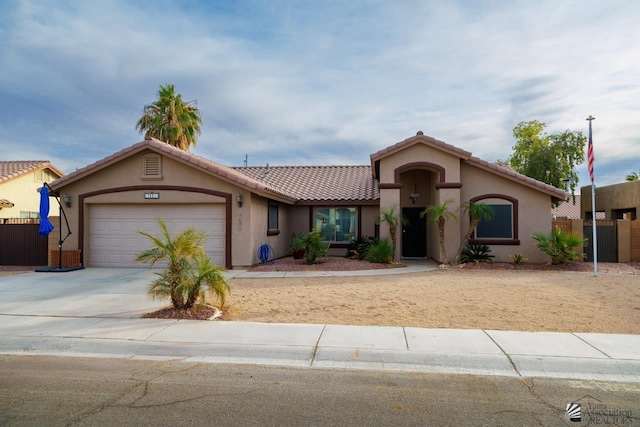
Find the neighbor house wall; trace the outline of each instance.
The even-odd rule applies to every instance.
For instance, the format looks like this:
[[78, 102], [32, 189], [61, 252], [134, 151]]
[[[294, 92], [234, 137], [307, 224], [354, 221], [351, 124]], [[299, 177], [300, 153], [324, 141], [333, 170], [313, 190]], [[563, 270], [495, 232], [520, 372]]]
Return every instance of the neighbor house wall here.
[[[640, 214], [640, 181], [630, 181], [612, 185], [595, 188], [595, 196], [596, 212], [605, 212], [605, 220], [622, 219], [616, 213], [633, 210], [635, 213], [635, 217], [629, 218], [624, 218], [630, 220], [637, 219], [637, 215]], [[591, 212], [592, 198], [592, 186], [586, 186], [580, 188], [581, 196], [581, 218], [585, 219], [587, 214]]]
[[[32, 171], [11, 179], [0, 184], [0, 198], [9, 200], [14, 206], [10, 208], [0, 208], [0, 218], [21, 218], [20, 212], [39, 212], [40, 198], [38, 191], [44, 184], [45, 181], [40, 181], [36, 179], [36, 172]], [[52, 196], [50, 199], [50, 210], [51, 214], [58, 214], [58, 204]], [[53, 172], [46, 168], [44, 172], [57, 177]]]

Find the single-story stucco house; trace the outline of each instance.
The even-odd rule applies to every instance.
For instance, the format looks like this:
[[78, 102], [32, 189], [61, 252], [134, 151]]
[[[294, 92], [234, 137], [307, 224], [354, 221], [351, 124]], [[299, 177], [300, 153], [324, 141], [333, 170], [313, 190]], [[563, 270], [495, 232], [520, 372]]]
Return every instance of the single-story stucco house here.
[[395, 205], [409, 221], [398, 233], [397, 258], [430, 258], [441, 261], [437, 229], [418, 214], [427, 206], [452, 200], [450, 207], [460, 218], [459, 222], [449, 221], [446, 226], [446, 250], [455, 254], [470, 220], [463, 212], [455, 211], [466, 201], [484, 202], [493, 206], [496, 213], [491, 221], [481, 224], [472, 237], [472, 243], [487, 243], [498, 261], [507, 261], [510, 254], [520, 253], [533, 261], [548, 261], [548, 257], [539, 251], [530, 235], [535, 230], [551, 230], [551, 203], [568, 199], [569, 193], [472, 156], [469, 152], [420, 133], [370, 155], [370, 165], [352, 166], [227, 167], [153, 139], [144, 140], [55, 181], [50, 186], [62, 196], [71, 196], [71, 207], [66, 209], [73, 233], [65, 243], [65, 250], [80, 250], [84, 266], [135, 266], [134, 255], [151, 244], [135, 230], [159, 233], [155, 220], [161, 216], [174, 232], [192, 226], [207, 232], [206, 250], [216, 264], [229, 268], [247, 267], [259, 262], [257, 252], [260, 244], [271, 244], [277, 257], [288, 255], [292, 235], [319, 228], [330, 245], [332, 254], [343, 255], [351, 240], [363, 236], [389, 236], [388, 227], [379, 221], [380, 211]]

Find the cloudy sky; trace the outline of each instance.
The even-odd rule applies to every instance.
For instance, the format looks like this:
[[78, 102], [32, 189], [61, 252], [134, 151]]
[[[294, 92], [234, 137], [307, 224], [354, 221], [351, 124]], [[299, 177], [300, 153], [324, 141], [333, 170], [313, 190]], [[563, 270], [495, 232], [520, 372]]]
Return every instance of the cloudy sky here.
[[[67, 174], [143, 139], [134, 128], [144, 105], [154, 101], [160, 84], [173, 83], [186, 100], [196, 100], [203, 117], [202, 134], [193, 152], [226, 165], [241, 166], [248, 155], [248, 165], [368, 164], [370, 154], [415, 134], [418, 130], [491, 161], [509, 157], [514, 141], [511, 130], [519, 121], [538, 120], [546, 123], [548, 133], [569, 129], [588, 133], [587, 116], [593, 115], [597, 186], [621, 182], [627, 174], [640, 169], [640, 2], [611, 0], [467, 1], [277, 1], [133, 1], [129, 0], [61, 1], [2, 0], [0, 19], [0, 160], [50, 159]], [[580, 185], [589, 185], [585, 164], [579, 167]]]

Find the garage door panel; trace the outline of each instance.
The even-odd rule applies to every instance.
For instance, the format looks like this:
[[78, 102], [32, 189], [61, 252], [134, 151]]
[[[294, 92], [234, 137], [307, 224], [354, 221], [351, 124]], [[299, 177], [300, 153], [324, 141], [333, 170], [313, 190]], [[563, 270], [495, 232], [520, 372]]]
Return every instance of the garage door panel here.
[[160, 235], [161, 231], [157, 223], [157, 218], [163, 218], [169, 231], [173, 235], [190, 227], [203, 231], [208, 235], [204, 243], [205, 251], [216, 265], [225, 266], [225, 246], [226, 242], [225, 217], [225, 206], [221, 204], [192, 204], [183, 205], [92, 205], [90, 209], [89, 230], [90, 256], [89, 265], [107, 267], [132, 267], [141, 266], [134, 261], [138, 253], [151, 247], [152, 243], [149, 239], [138, 234], [138, 230], [147, 232], [155, 236]]

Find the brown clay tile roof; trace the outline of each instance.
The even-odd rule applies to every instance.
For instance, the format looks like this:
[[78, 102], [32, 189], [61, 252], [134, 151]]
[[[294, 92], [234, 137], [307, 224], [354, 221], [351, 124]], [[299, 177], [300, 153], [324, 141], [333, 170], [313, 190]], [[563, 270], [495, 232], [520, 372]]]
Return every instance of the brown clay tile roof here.
[[408, 138], [371, 155], [371, 165], [373, 169], [375, 162], [383, 158], [409, 146], [420, 143], [428, 145], [458, 157], [469, 164], [489, 171], [508, 179], [512, 180], [546, 193], [559, 200], [565, 200], [569, 197], [569, 193], [565, 191], [518, 173], [509, 168], [485, 161], [473, 156], [471, 152], [466, 151], [444, 142], [425, 135], [420, 130], [415, 136]]
[[435, 147], [443, 151], [448, 152], [462, 158], [466, 159], [470, 157], [471, 153], [444, 142], [423, 134], [421, 130], [414, 136], [406, 139], [370, 155], [372, 163], [395, 152], [399, 151], [404, 148], [419, 143], [425, 143]]
[[49, 160], [27, 160], [23, 161], [0, 161], [0, 182], [7, 181], [27, 173], [47, 168], [51, 170], [60, 176], [65, 174], [52, 164], [51, 164]]
[[501, 166], [497, 164], [485, 161], [471, 155], [466, 161], [467, 163], [483, 169], [491, 171], [504, 177], [537, 189], [550, 195], [560, 200], [565, 200], [571, 195], [567, 191], [559, 189], [555, 187], [534, 179], [518, 173], [509, 167]]
[[51, 185], [53, 189], [57, 189], [100, 169], [104, 168], [117, 161], [146, 149], [150, 149], [159, 153], [173, 158], [179, 161], [189, 164], [206, 172], [217, 176], [224, 180], [228, 181], [249, 189], [259, 194], [267, 195], [271, 195], [293, 201], [292, 197], [276, 188], [270, 187], [265, 183], [251, 178], [229, 167], [217, 163], [183, 150], [177, 148], [161, 141], [152, 138], [146, 139], [75, 171], [53, 182]]
[[254, 179], [259, 180], [272, 187], [276, 188], [300, 201], [373, 201], [379, 198], [377, 183], [373, 177], [369, 165], [362, 166], [285, 166], [265, 167], [235, 167], [234, 169]]
[[581, 218], [581, 196], [576, 194], [575, 199], [575, 204], [573, 203], [573, 199], [571, 196], [568, 201], [563, 201], [556, 207], [552, 209], [552, 213], [556, 218], [579, 219]]

